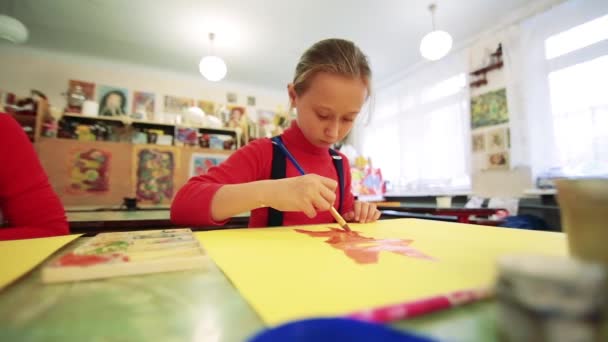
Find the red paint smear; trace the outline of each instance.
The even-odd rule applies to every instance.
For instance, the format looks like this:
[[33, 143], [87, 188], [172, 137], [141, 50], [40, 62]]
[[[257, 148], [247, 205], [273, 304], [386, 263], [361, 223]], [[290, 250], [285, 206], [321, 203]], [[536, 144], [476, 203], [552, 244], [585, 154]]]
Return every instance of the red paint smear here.
[[382, 251], [389, 252], [405, 256], [429, 260], [434, 260], [433, 258], [409, 246], [414, 240], [388, 239], [378, 239], [362, 236], [356, 231], [347, 231], [340, 229], [329, 227], [330, 231], [311, 231], [299, 229], [295, 229], [296, 232], [306, 234], [313, 237], [329, 237], [325, 242], [342, 251], [351, 259], [360, 264], [378, 263], [378, 254]]
[[111, 261], [116, 259], [120, 259], [125, 262], [128, 262], [129, 260], [128, 256], [116, 253], [108, 255], [79, 255], [72, 253], [68, 253], [60, 258], [58, 261], [59, 266], [89, 266], [111, 262]]

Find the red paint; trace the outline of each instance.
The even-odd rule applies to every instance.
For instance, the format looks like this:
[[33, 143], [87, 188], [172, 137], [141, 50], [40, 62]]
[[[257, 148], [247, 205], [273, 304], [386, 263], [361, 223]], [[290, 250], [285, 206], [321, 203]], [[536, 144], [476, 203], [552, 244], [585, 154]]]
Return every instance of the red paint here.
[[390, 252], [397, 254], [421, 259], [434, 260], [433, 258], [409, 246], [414, 240], [388, 239], [376, 239], [369, 237], [361, 236], [359, 232], [355, 231], [347, 231], [340, 229], [330, 227], [330, 231], [312, 231], [297, 229], [294, 231], [316, 237], [330, 237], [325, 242], [342, 251], [350, 258], [360, 264], [378, 263], [378, 255], [381, 251]]
[[58, 261], [59, 266], [85, 266], [83, 267], [106, 263], [119, 259], [124, 262], [128, 262], [129, 260], [128, 256], [116, 253], [108, 255], [79, 255], [72, 253], [68, 253], [60, 258]]

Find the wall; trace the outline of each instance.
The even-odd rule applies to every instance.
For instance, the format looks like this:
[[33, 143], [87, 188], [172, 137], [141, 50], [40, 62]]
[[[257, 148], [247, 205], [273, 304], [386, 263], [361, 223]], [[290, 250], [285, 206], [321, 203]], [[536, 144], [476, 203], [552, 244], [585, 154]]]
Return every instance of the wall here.
[[508, 128], [510, 133], [509, 162], [508, 168], [503, 170], [491, 169], [485, 169], [484, 165], [487, 161], [487, 154], [481, 153], [472, 153], [472, 185], [474, 194], [485, 197], [521, 197], [525, 189], [534, 188], [529, 163], [526, 132], [523, 112], [521, 106], [520, 86], [516, 70], [518, 61], [512, 58], [517, 51], [517, 28], [513, 26], [479, 38], [470, 48], [470, 70], [472, 71], [488, 64], [488, 55], [495, 51], [499, 43], [502, 43], [504, 67], [487, 73], [487, 84], [480, 87], [471, 87], [470, 92], [471, 98], [493, 91], [505, 88], [506, 91], [509, 121], [503, 124], [484, 127], [472, 130], [472, 134], [484, 134], [495, 129]]
[[28, 96], [30, 89], [40, 90], [48, 96], [52, 107], [64, 108], [66, 102], [62, 94], [68, 89], [68, 80], [73, 79], [93, 82], [99, 84], [121, 87], [129, 89], [131, 98], [133, 90], [152, 92], [156, 94], [155, 113], [162, 112], [164, 96], [168, 95], [192, 98], [196, 100], [210, 100], [219, 103], [226, 103], [226, 92], [237, 92], [237, 105], [246, 106], [247, 96], [256, 96], [256, 108], [274, 110], [279, 106], [286, 107], [288, 100], [286, 92], [278, 89], [270, 89], [243, 84], [237, 84], [225, 82], [214, 83], [206, 81], [202, 76], [198, 77], [126, 63], [105, 60], [92, 57], [78, 56], [43, 50], [1, 44], [0, 53], [0, 90], [13, 92], [20, 96]]

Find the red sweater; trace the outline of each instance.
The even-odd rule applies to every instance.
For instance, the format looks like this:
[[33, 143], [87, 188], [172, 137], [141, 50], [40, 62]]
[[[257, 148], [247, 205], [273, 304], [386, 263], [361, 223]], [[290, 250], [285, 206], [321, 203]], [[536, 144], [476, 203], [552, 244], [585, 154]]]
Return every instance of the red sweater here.
[[63, 207], [50, 185], [47, 177], [38, 159], [33, 146], [19, 124], [9, 115], [0, 112], [0, 228], [0, 240], [24, 239], [69, 234], [68, 225]]
[[[180, 225], [202, 226], [209, 225], [220, 225], [226, 222], [215, 222], [211, 215], [211, 204], [213, 196], [220, 187], [225, 184], [237, 184], [270, 179], [273, 149], [270, 139], [258, 139], [248, 144], [234, 153], [225, 161], [218, 166], [210, 169], [207, 174], [191, 178], [178, 192], [173, 201], [171, 209], [171, 218], [174, 223]], [[328, 149], [314, 146], [305, 137], [295, 122], [281, 135], [285, 145], [305, 171], [333, 179], [338, 180], [337, 173]], [[285, 212], [283, 216], [283, 226], [328, 223], [335, 222], [330, 212], [317, 212], [317, 216], [311, 219], [301, 212]], [[345, 175], [343, 214], [353, 210], [354, 198], [351, 192], [351, 179], [349, 163], [346, 157], [342, 155], [344, 165]], [[248, 227], [268, 227], [268, 208], [252, 209]], [[286, 177], [292, 177], [301, 176], [291, 162], [286, 161]], [[335, 189], [337, 197], [334, 205], [337, 209], [339, 203], [339, 189]]]

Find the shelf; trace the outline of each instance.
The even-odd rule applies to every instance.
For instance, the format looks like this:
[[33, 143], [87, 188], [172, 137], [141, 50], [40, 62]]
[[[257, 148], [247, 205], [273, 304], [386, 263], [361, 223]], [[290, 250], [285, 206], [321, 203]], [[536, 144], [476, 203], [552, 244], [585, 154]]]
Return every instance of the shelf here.
[[489, 82], [485, 79], [481, 79], [481, 80], [474, 81], [470, 83], [470, 87], [479, 87], [483, 85], [485, 85]]
[[78, 114], [63, 113], [63, 117], [73, 118], [81, 120], [99, 121], [103, 121], [118, 122], [122, 124], [126, 124], [126, 120], [123, 118], [106, 117], [102, 116], [86, 116]]
[[178, 124], [161, 122], [150, 121], [146, 120], [135, 120], [130, 118], [126, 116], [120, 117], [87, 116], [85, 116], [78, 114], [64, 113], [63, 115], [64, 117], [73, 118], [80, 120], [99, 121], [103, 121], [118, 122], [124, 125], [153, 126], [176, 127], [192, 128], [201, 129], [212, 133], [219, 134], [226, 134], [235, 135], [237, 134], [236, 129], [232, 128], [215, 128], [206, 126]]
[[502, 68], [504, 63], [502, 62], [504, 61], [499, 61], [495, 63], [479, 69], [474, 71], [470, 73], [470, 75], [477, 76], [488, 73], [488, 72], [493, 70]]

